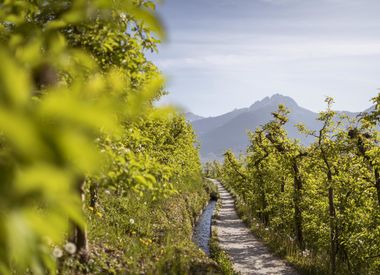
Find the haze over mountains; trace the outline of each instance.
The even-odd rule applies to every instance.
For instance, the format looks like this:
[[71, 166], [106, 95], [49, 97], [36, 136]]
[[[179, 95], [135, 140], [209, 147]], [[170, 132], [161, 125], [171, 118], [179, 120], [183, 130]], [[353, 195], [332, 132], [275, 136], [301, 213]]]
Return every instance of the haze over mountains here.
[[203, 119], [204, 117], [197, 115], [191, 112], [186, 112], [185, 114], [186, 118], [189, 122], [193, 122], [197, 120]]
[[[310, 144], [313, 140], [313, 138], [300, 134], [295, 126], [299, 122], [304, 123], [308, 129], [316, 130], [320, 128], [321, 122], [317, 120], [318, 114], [299, 106], [292, 98], [278, 94], [276, 94], [271, 97], [267, 97], [260, 101], [257, 101], [248, 108], [236, 109], [228, 113], [214, 117], [203, 118], [192, 113], [186, 113], [186, 117], [193, 126], [201, 146], [200, 152], [202, 161], [221, 159], [224, 152], [228, 149], [232, 149], [236, 154], [244, 153], [248, 143], [247, 131], [253, 131], [258, 127], [268, 122], [272, 119], [271, 113], [277, 110], [279, 104], [283, 104], [290, 110], [289, 121], [285, 127], [290, 137], [299, 139], [305, 145]], [[358, 113], [347, 112], [343, 111], [350, 116], [356, 116]]]

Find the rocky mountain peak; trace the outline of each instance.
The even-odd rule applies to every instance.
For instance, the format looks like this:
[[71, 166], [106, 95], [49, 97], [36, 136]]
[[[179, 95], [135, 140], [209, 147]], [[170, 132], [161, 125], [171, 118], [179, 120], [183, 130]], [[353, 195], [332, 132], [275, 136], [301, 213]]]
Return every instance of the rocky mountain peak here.
[[297, 107], [298, 105], [295, 100], [290, 97], [282, 95], [277, 93], [278, 94], [275, 94], [270, 97], [266, 97], [263, 99], [259, 101], [257, 101], [249, 107], [250, 111], [254, 111], [261, 108], [269, 106], [277, 106], [281, 104], [282, 104], [288, 107], [288, 108]]

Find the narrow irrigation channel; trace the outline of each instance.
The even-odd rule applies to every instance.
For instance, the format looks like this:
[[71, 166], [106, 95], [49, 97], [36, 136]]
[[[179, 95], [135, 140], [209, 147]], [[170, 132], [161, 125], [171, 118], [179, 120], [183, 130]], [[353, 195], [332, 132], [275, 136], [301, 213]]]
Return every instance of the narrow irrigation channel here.
[[193, 235], [193, 242], [197, 244], [209, 257], [210, 255], [210, 250], [209, 243], [211, 236], [211, 231], [212, 217], [217, 201], [215, 200], [211, 200], [204, 210], [199, 219], [194, 230]]

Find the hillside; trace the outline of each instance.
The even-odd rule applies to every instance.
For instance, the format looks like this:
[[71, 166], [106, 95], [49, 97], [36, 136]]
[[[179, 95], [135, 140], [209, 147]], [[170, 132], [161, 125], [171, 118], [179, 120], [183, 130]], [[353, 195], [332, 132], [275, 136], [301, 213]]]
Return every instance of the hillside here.
[[[222, 155], [227, 149], [231, 149], [236, 153], [243, 153], [248, 144], [248, 139], [247, 132], [252, 131], [258, 127], [266, 123], [272, 119], [271, 113], [277, 110], [278, 104], [284, 104], [291, 112], [289, 116], [289, 122], [285, 128], [288, 132], [289, 136], [293, 138], [299, 139], [302, 144], [306, 145], [311, 143], [313, 139], [300, 134], [295, 127], [296, 124], [302, 121], [309, 129], [318, 130], [321, 124], [317, 119], [318, 114], [302, 107], [298, 105], [296, 101], [289, 97], [278, 94], [273, 95], [256, 102], [247, 108], [237, 109], [219, 116], [200, 119], [191, 122], [196, 133], [201, 146], [201, 157], [203, 161], [215, 159], [220, 159]], [[357, 113], [342, 111], [341, 114], [344, 113], [352, 117], [357, 115]]]

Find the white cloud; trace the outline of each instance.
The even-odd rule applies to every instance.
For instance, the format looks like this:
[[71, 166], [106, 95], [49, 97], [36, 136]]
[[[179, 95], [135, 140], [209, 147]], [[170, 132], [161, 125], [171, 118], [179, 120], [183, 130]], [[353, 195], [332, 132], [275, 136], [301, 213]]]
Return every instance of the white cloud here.
[[286, 42], [274, 44], [265, 43], [257, 44], [245, 44], [247, 43], [223, 46], [218, 46], [206, 44], [195, 46], [185, 47], [185, 52], [178, 54], [181, 57], [168, 57], [160, 59], [158, 62], [161, 68], [165, 70], [188, 69], [202, 69], [225, 70], [233, 69], [238, 67], [242, 70], [247, 69], [258, 64], [269, 62], [276, 63], [318, 59], [350, 57], [380, 56], [380, 41], [374, 40], [372, 41], [364, 41], [360, 42], [350, 41], [332, 41]]
[[205, 115], [218, 114], [237, 107], [243, 107], [264, 96], [277, 92], [283, 93], [293, 97], [304, 106], [317, 111], [323, 108], [323, 98], [326, 94], [336, 97], [337, 108], [358, 111], [367, 108], [369, 104], [368, 100], [378, 91], [380, 70], [380, 18], [378, 14], [380, 7], [380, 0], [190, 0], [167, 0], [168, 5], [172, 4], [166, 15], [170, 40], [168, 45], [162, 46], [159, 56], [152, 57], [164, 72], [169, 75], [169, 90], [172, 94], [166, 99], [173, 102], [185, 104], [194, 112]]

